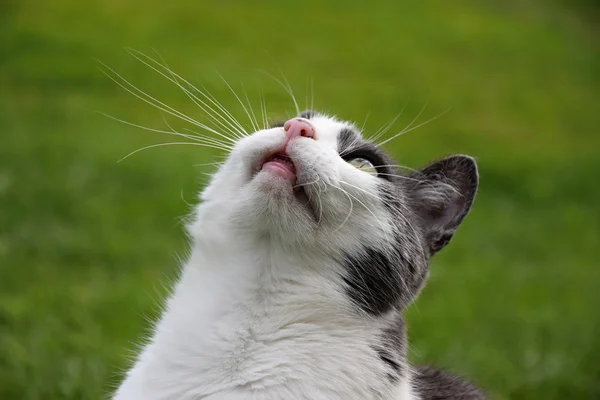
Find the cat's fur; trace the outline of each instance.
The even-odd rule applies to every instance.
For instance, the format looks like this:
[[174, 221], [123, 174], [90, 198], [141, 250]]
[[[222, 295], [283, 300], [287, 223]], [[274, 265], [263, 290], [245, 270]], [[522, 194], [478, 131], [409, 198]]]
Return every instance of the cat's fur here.
[[[189, 230], [193, 247], [159, 323], [113, 399], [119, 400], [314, 399], [342, 400], [359, 399], [483, 399], [483, 395], [469, 384], [443, 372], [411, 368], [407, 361], [407, 346], [402, 312], [416, 297], [428, 276], [428, 259], [447, 243], [470, 208], [479, 182], [474, 159], [464, 156], [451, 156], [404, 176], [378, 147], [364, 140], [355, 125], [313, 112], [301, 114], [315, 127], [316, 139], [300, 137], [289, 144], [288, 153], [295, 165], [300, 192], [281, 179], [258, 169], [262, 159], [281, 144], [285, 131], [280, 125], [254, 133], [238, 141], [229, 156], [203, 192]], [[346, 160], [358, 157], [368, 158], [378, 168], [375, 175], [353, 168]]]

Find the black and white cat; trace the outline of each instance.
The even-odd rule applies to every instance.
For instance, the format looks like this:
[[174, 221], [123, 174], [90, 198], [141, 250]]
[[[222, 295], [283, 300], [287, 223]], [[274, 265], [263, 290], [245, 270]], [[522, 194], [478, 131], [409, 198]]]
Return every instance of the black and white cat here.
[[403, 310], [416, 298], [428, 275], [428, 259], [447, 244], [470, 208], [478, 186], [478, 172], [473, 158], [460, 155], [448, 157], [410, 174], [402, 174], [378, 146], [364, 139], [354, 125], [310, 110], [288, 121], [237, 139], [230, 154], [203, 192], [189, 230], [192, 240], [191, 253], [149, 341], [115, 395], [115, 400], [178, 400], [385, 399], [396, 400], [439, 399], [484, 399], [481, 392], [469, 384], [439, 370], [412, 368], [408, 363]]

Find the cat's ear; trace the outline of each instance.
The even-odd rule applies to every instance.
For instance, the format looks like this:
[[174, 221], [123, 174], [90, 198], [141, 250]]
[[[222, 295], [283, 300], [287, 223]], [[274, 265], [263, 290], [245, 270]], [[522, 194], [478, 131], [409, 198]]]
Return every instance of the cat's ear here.
[[468, 156], [460, 155], [454, 155], [435, 162], [411, 174], [409, 182], [409, 192], [414, 209], [420, 217], [431, 255], [440, 250], [449, 242], [458, 227], [471, 208], [478, 186], [478, 175], [477, 166], [474, 159]]

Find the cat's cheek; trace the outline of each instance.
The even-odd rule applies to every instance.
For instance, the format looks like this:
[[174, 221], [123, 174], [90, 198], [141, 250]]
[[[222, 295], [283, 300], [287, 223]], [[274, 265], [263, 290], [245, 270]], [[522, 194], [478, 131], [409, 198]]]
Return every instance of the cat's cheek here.
[[289, 155], [295, 165], [299, 183], [307, 183], [318, 179], [324, 182], [336, 183], [339, 179], [339, 166], [336, 164], [341, 161], [336, 151], [332, 148], [313, 140], [297, 140], [289, 145], [287, 149]]

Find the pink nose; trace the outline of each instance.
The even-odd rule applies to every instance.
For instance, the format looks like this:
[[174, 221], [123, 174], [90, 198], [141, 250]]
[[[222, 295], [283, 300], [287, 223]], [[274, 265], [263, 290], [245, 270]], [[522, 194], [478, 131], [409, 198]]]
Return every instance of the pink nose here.
[[297, 137], [301, 136], [314, 139], [315, 135], [314, 128], [306, 120], [295, 118], [287, 121], [284, 125], [284, 129], [286, 132], [286, 143]]

